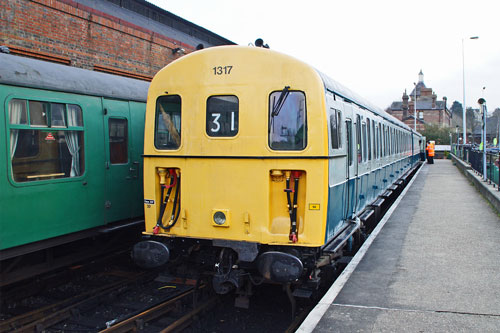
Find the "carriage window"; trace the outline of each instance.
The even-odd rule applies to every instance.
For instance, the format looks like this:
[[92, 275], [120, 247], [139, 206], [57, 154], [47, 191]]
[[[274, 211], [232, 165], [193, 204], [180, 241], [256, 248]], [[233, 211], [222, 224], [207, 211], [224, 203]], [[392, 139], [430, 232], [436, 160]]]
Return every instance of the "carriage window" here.
[[108, 122], [109, 136], [109, 141], [110, 163], [113, 164], [124, 164], [128, 163], [128, 123], [127, 119], [109, 118]]
[[235, 96], [212, 96], [207, 99], [206, 120], [206, 134], [212, 137], [233, 137], [238, 133], [239, 123], [239, 99]]
[[362, 154], [361, 135], [361, 119], [359, 115], [357, 115], [356, 128], [356, 139], [357, 155], [357, 159], [358, 163], [361, 163], [362, 161]]
[[[17, 182], [25, 182], [82, 176], [84, 169], [84, 135], [81, 108], [77, 105], [13, 99], [9, 104], [9, 116], [10, 120], [9, 131], [10, 155], [13, 179]], [[66, 123], [71, 126], [74, 124], [72, 114], [79, 113], [79, 122], [76, 128], [68, 129]]]
[[65, 105], [63, 104], [55, 103], [51, 103], [51, 127], [66, 127], [65, 116], [64, 118], [65, 110]]
[[271, 93], [269, 107], [269, 127], [268, 131], [269, 137], [269, 145], [272, 150], [304, 150], [307, 144], [306, 113], [305, 96], [303, 92], [295, 91], [289, 91], [286, 87], [284, 90]]
[[384, 157], [385, 155], [384, 138], [384, 134], [383, 134], [385, 129], [385, 125], [380, 124], [379, 127], [379, 145], [380, 157]]
[[330, 116], [331, 141], [332, 149], [336, 149], [341, 148], [341, 125], [340, 127], [341, 121], [341, 113], [339, 110], [331, 109], [332, 113]]
[[181, 98], [177, 95], [159, 96], [156, 105], [156, 115], [155, 138], [155, 147], [164, 150], [175, 150], [179, 148], [181, 141]]
[[368, 159], [371, 160], [372, 158], [372, 145], [371, 128], [370, 120], [367, 120], [367, 129], [368, 147]]
[[76, 105], [70, 105], [72, 104], [68, 105], [67, 119], [68, 123], [68, 127], [83, 127], [83, 124], [82, 111], [80, 107]]
[[29, 103], [29, 107], [30, 125], [35, 126], [47, 127], [48, 126], [47, 117], [48, 112], [50, 108], [50, 103], [35, 101], [30, 101]]
[[12, 99], [9, 103], [9, 116], [10, 124], [18, 125], [27, 124], [27, 109], [26, 100]]
[[363, 162], [366, 162], [367, 160], [367, 127], [366, 123], [363, 123], [362, 126], [362, 133], [363, 155]]
[[386, 152], [386, 156], [390, 156], [391, 155], [390, 144], [390, 136], [389, 138], [390, 133], [389, 132], [390, 128], [387, 126], [386, 125], [385, 138], [385, 142], [386, 146], [385, 150]]
[[346, 119], [346, 136], [347, 140], [346, 141], [347, 147], [348, 161], [350, 167], [353, 163], [353, 159], [352, 138], [352, 122], [349, 118], [347, 121]]

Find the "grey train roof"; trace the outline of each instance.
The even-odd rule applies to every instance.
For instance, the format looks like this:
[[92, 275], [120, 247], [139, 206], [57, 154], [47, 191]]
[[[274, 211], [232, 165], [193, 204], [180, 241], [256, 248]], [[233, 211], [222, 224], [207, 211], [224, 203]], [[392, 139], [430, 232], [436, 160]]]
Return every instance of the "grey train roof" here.
[[103, 73], [28, 58], [0, 53], [0, 84], [14, 85], [19, 86], [36, 88], [103, 97], [144, 102], [146, 102], [149, 82]]
[[408, 130], [412, 130], [411, 128], [383, 110], [352, 91], [348, 88], [342, 85], [336, 81], [332, 79], [320, 71], [316, 70], [320, 76], [324, 84], [325, 89], [335, 94], [340, 96], [345, 99], [382, 117], [391, 122], [397, 124], [402, 127]]

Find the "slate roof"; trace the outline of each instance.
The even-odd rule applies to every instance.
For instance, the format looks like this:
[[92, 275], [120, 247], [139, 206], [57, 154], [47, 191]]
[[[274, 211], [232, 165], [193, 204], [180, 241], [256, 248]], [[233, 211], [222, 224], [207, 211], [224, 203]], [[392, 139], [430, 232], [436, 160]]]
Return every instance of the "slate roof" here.
[[[436, 101], [435, 103], [436, 105], [434, 109], [432, 106], [432, 100], [427, 99], [423, 99], [421, 100], [417, 100], [417, 110], [431, 110], [433, 109], [440, 110], [444, 109], [445, 105], [444, 101]], [[390, 109], [393, 111], [397, 111], [402, 110], [402, 106], [403, 102], [401, 101], [395, 101], [391, 104]]]
[[423, 81], [419, 82], [418, 82], [416, 86], [409, 95], [410, 96], [415, 96], [415, 89], [417, 89], [417, 99], [420, 95], [421, 97], [421, 89], [423, 88], [427, 88], [424, 83]]

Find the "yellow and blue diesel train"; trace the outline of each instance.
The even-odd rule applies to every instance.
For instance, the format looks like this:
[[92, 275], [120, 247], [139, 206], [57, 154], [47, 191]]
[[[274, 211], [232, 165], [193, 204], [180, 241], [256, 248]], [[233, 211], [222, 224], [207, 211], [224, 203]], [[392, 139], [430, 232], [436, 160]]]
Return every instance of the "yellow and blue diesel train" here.
[[161, 266], [175, 257], [188, 255], [213, 268], [213, 284], [217, 292], [224, 293], [254, 281], [268, 280], [284, 283], [319, 279], [322, 268], [333, 264], [364, 224], [360, 218], [389, 187], [418, 164], [424, 138], [402, 123], [307, 64], [284, 54], [258, 47], [224, 46], [194, 52], [168, 65], [155, 76], [149, 88], [146, 116], [144, 154], [145, 240], [135, 245], [132, 255], [137, 263], [145, 267]]

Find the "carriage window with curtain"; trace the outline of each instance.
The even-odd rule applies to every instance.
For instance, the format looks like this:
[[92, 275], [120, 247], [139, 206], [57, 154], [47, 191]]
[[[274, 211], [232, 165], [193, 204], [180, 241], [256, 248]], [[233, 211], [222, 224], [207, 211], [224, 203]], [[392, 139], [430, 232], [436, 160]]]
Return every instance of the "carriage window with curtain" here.
[[78, 105], [37, 101], [30, 101], [18, 99], [12, 99], [9, 103], [9, 142], [12, 176], [15, 182], [25, 182], [77, 177], [82, 175], [84, 170], [84, 154], [83, 150], [84, 134], [82, 111]]

